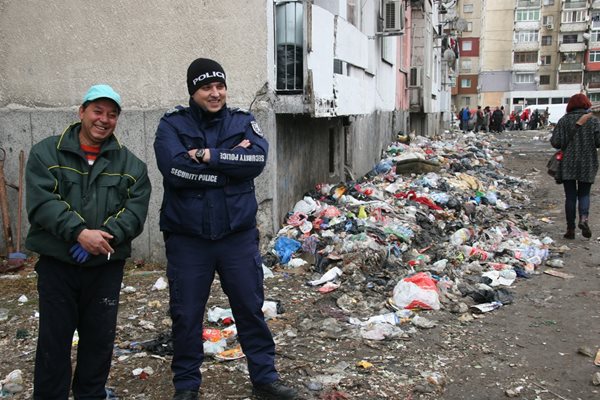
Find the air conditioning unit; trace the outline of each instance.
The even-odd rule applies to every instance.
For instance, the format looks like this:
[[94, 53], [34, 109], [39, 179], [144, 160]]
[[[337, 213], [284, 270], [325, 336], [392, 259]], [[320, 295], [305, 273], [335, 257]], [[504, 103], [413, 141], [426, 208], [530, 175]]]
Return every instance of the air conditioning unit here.
[[404, 28], [404, 9], [402, 0], [383, 0], [383, 32], [387, 32], [400, 31]]
[[549, 23], [545, 25], [546, 29], [549, 30], [553, 30], [554, 25], [552, 24], [554, 23]]

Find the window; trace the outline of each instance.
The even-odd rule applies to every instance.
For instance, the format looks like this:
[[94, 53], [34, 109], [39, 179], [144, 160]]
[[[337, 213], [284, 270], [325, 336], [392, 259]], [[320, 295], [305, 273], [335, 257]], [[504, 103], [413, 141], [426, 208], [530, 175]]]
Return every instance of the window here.
[[555, 5], [554, 4], [554, 0], [543, 0], [543, 6]]
[[564, 23], [571, 23], [584, 22], [587, 14], [587, 10], [581, 10], [577, 11], [567, 11], [562, 13], [562, 17], [561, 21]]
[[393, 66], [395, 54], [394, 51], [396, 42], [394, 38], [389, 36], [385, 36], [380, 39], [382, 40], [381, 47], [381, 56], [382, 60], [387, 62]]
[[516, 21], [539, 21], [540, 17], [540, 10], [538, 9], [522, 9], [516, 11]]
[[472, 41], [468, 40], [463, 40], [461, 44], [462, 46], [462, 50], [465, 51], [471, 51], [472, 49]]
[[[545, 105], [549, 104], [549, 98], [538, 98], [538, 100], [537, 104], [540, 105]], [[549, 82], [549, 76], [545, 76], [548, 78], [548, 83], [545, 84], [548, 84]], [[540, 77], [540, 85], [541, 83], [541, 75]]]
[[542, 19], [542, 23], [544, 26], [553, 25], [554, 20], [554, 16], [544, 16]]
[[600, 30], [593, 30], [591, 33], [591, 39], [589, 39], [593, 42], [599, 42], [600, 40]]
[[570, 72], [568, 73], [559, 73], [559, 84], [580, 84], [582, 80], [582, 74], [579, 72]]
[[303, 90], [303, 9], [302, 2], [287, 2], [276, 5], [275, 37], [276, 47], [276, 89], [279, 91], [298, 92]]
[[541, 45], [544, 46], [551, 46], [552, 44], [552, 36], [542, 36]]
[[471, 22], [467, 22], [467, 26], [465, 30], [467, 32], [472, 32], [473, 28], [473, 23]]
[[566, 44], [573, 44], [578, 42], [577, 39], [577, 34], [565, 34], [564, 36], [563, 34], [562, 42]]
[[464, 106], [470, 106], [471, 102], [471, 98], [469, 97], [464, 97]]
[[598, 11], [592, 11], [591, 16], [591, 28], [594, 29], [600, 29], [600, 12]]
[[522, 31], [516, 31], [515, 34], [514, 38], [517, 44], [518, 43], [527, 43], [538, 42], [538, 31], [535, 31], [526, 30]]
[[577, 54], [579, 53], [573, 52], [568, 52], [564, 53], [560, 53], [561, 59], [561, 63], [574, 63], [578, 62], [578, 59]]
[[462, 59], [461, 62], [461, 71], [471, 71], [472, 65], [472, 61], [469, 59]]
[[463, 12], [466, 13], [473, 13], [474, 8], [473, 5], [474, 4], [464, 4], [463, 7]]
[[515, 52], [514, 55], [514, 63], [536, 63], [538, 59], [538, 53], [536, 52]]
[[591, 102], [599, 102], [600, 100], [600, 93], [588, 93], [588, 97]]
[[522, 74], [515, 74], [514, 81], [514, 83], [521, 84], [529, 83], [533, 83], [534, 81], [534, 74], [532, 73], [526, 73]]
[[589, 56], [589, 61], [592, 62], [600, 62], [600, 51], [590, 51]]
[[471, 79], [461, 79], [461, 87], [464, 88], [471, 88]]
[[541, 66], [542, 65], [550, 65], [551, 63], [551, 55], [544, 55], [540, 57]]

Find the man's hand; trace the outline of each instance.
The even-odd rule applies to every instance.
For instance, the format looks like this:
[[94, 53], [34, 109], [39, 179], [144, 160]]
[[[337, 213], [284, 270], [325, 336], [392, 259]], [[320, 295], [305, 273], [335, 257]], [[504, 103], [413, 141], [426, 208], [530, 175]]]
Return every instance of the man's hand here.
[[75, 261], [81, 264], [85, 262], [89, 259], [90, 255], [87, 251], [83, 249], [79, 243], [76, 244], [70, 248], [69, 253]]
[[109, 245], [109, 240], [113, 239], [113, 235], [101, 230], [96, 230], [84, 229], [78, 236], [77, 240], [83, 249], [91, 254], [96, 255], [102, 254], [107, 255], [110, 253], [114, 253], [114, 249]]

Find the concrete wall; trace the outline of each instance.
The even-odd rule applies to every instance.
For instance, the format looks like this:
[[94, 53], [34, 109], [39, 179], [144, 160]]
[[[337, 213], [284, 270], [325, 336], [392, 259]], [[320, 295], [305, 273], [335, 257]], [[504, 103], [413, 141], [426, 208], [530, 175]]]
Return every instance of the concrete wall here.
[[236, 72], [227, 76], [233, 103], [247, 106], [265, 81], [269, 53], [267, 49], [268, 16], [266, 0], [237, 0], [223, 1], [213, 0], [168, 2], [156, 0], [106, 0], [101, 3], [66, 0], [55, 2], [42, 2], [30, 0], [0, 0], [0, 106], [15, 103], [28, 106], [65, 107], [79, 105], [82, 94], [91, 84], [102, 82], [110, 83], [122, 96], [125, 107], [170, 107], [188, 99], [185, 81], [187, 67], [193, 59], [202, 56], [219, 59], [226, 72]]
[[[229, 106], [249, 107], [257, 93], [272, 76], [273, 57], [272, 52], [272, 2], [260, 0], [222, 2], [214, 0], [166, 2], [154, 0], [104, 1], [101, 7], [94, 3], [67, 0], [45, 3], [29, 0], [0, 0], [0, 146], [8, 151], [5, 169], [8, 182], [17, 184], [18, 152], [22, 149], [27, 155], [32, 144], [49, 135], [60, 134], [69, 123], [77, 120], [76, 110], [86, 89], [94, 83], [108, 83], [120, 93], [123, 99], [124, 110], [119, 120], [116, 134], [141, 158], [147, 162], [153, 186], [151, 206], [145, 231], [134, 243], [134, 255], [163, 260], [162, 240], [158, 231], [158, 210], [162, 195], [161, 179], [155, 165], [152, 143], [158, 120], [165, 110], [179, 104], [187, 104], [186, 70], [191, 61], [199, 57], [214, 58], [222, 64], [227, 74]], [[275, 165], [271, 157], [266, 170], [257, 181], [257, 193], [261, 207], [259, 214], [262, 228], [274, 230], [272, 213]], [[253, 109], [269, 142], [275, 142], [273, 114], [255, 103]], [[16, 243], [16, 191], [8, 188], [14, 235]]]
[[328, 183], [335, 184], [346, 181], [346, 171], [356, 180], [371, 170], [380, 159], [381, 154], [400, 131], [405, 132], [407, 128], [407, 112], [398, 111], [396, 112], [382, 112], [345, 118], [314, 119], [301, 115], [277, 115], [277, 161], [278, 167], [277, 180], [277, 188], [278, 220], [283, 221], [287, 212], [291, 210], [296, 202], [302, 198], [305, 193], [314, 189], [316, 183]]

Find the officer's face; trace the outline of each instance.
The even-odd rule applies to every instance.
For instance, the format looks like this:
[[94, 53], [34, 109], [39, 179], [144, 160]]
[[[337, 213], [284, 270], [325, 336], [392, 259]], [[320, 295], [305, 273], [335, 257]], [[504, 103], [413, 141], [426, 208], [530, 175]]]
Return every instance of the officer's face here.
[[115, 130], [119, 114], [117, 106], [112, 100], [104, 99], [98, 99], [88, 104], [85, 108], [82, 105], [79, 110], [79, 116], [81, 120], [80, 141], [83, 145], [98, 146], [104, 142]]
[[192, 96], [194, 100], [203, 110], [214, 113], [223, 108], [226, 102], [227, 92], [226, 84], [219, 82], [214, 82], [209, 84], [201, 86]]

